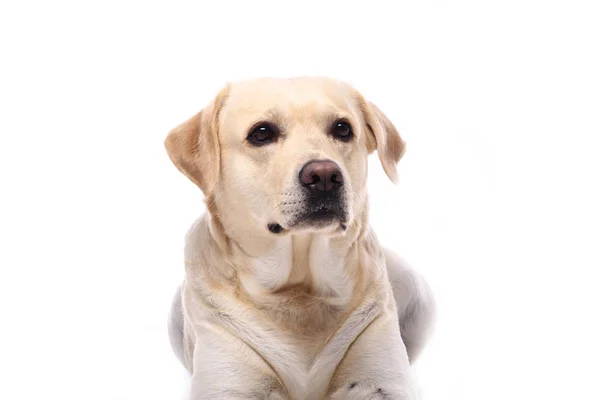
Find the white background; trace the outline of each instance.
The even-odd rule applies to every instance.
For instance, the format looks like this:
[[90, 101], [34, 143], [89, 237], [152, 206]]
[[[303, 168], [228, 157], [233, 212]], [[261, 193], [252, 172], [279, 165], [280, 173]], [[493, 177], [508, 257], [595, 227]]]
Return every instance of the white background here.
[[388, 183], [375, 156], [371, 161], [372, 222], [384, 244], [392, 246], [426, 276], [437, 294], [440, 315], [435, 337], [415, 367], [425, 400], [600, 399], [599, 374], [600, 162], [600, 15], [598, 1], [541, 1], [299, 2], [212, 2], [2, 2], [0, 9], [0, 53], [0, 399], [183, 399], [188, 377], [169, 349], [165, 323], [172, 295], [183, 275], [182, 247], [185, 230], [203, 210], [201, 192], [170, 164], [162, 145], [168, 131], [203, 107], [227, 81], [256, 76], [329, 75], [349, 81], [387, 113], [408, 143], [398, 187]]

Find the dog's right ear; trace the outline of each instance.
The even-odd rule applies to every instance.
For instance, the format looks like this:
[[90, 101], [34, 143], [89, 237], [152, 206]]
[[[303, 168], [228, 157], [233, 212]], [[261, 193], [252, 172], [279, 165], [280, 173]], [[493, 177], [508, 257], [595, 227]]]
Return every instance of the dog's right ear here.
[[201, 189], [206, 197], [211, 194], [219, 178], [220, 160], [220, 148], [218, 138], [218, 116], [229, 89], [225, 87], [211, 104], [189, 119], [176, 127], [169, 133], [165, 141], [165, 147], [170, 158], [177, 168]]

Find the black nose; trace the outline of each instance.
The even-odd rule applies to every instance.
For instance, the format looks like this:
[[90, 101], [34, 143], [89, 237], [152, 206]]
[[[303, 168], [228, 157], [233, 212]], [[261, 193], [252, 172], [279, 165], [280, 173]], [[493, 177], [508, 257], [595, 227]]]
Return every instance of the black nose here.
[[343, 179], [341, 171], [336, 163], [332, 161], [327, 160], [323, 161], [312, 161], [304, 165], [300, 172], [299, 176], [300, 182], [304, 185], [315, 189], [319, 191], [329, 191], [338, 188], [343, 184]]

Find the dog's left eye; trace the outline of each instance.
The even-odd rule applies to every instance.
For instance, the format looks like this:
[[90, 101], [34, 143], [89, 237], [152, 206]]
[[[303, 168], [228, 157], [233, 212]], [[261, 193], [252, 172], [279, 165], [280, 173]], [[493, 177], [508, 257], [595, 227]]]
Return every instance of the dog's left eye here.
[[341, 120], [337, 120], [339, 121], [334, 122], [330, 130], [332, 136], [339, 140], [347, 142], [351, 139], [353, 134], [351, 125], [347, 121]]

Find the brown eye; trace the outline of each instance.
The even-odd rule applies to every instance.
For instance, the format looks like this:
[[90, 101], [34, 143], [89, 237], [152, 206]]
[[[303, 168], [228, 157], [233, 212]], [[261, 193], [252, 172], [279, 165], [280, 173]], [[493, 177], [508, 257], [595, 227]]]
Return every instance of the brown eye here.
[[277, 139], [278, 129], [269, 123], [263, 122], [253, 127], [247, 137], [247, 139], [252, 145], [257, 146], [261, 146], [275, 142]]
[[347, 142], [352, 138], [353, 134], [351, 126], [349, 123], [343, 120], [338, 120], [332, 125], [331, 130], [331, 135], [335, 137], [336, 139]]

